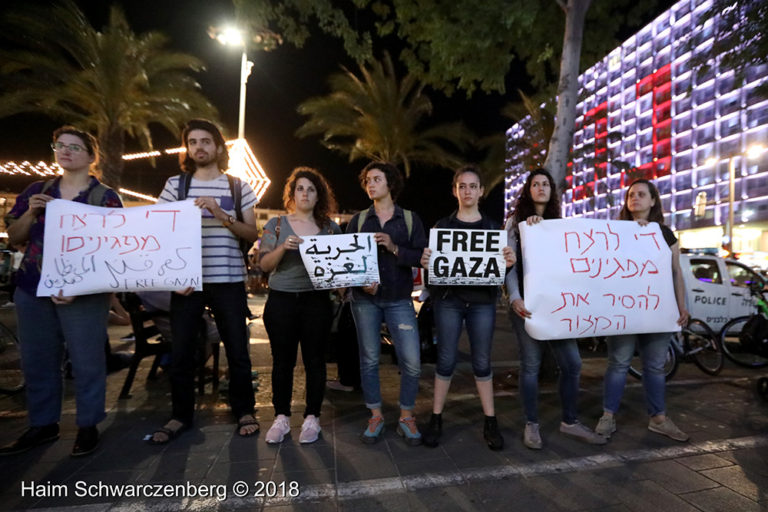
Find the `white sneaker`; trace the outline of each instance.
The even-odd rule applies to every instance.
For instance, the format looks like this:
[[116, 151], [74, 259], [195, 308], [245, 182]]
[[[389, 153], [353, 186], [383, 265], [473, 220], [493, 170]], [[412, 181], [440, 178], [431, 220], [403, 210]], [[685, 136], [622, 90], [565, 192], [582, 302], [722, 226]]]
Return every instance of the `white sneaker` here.
[[600, 419], [595, 429], [595, 433], [604, 437], [607, 439], [610, 439], [611, 435], [617, 431], [616, 423], [614, 417], [612, 416], [603, 415]]
[[539, 424], [535, 423], [527, 422], [525, 426], [523, 441], [525, 446], [531, 449], [542, 449], [542, 441], [539, 430]]
[[270, 444], [280, 444], [284, 439], [285, 435], [290, 432], [290, 424], [289, 419], [287, 416], [280, 414], [276, 418], [266, 435], [266, 442]]
[[575, 439], [594, 445], [602, 445], [606, 444], [608, 440], [604, 437], [596, 433], [578, 421], [572, 424], [568, 424], [564, 422], [561, 422], [560, 427], [560, 432]]
[[318, 418], [313, 415], [308, 415], [305, 419], [303, 423], [299, 440], [301, 444], [308, 444], [313, 443], [318, 440], [318, 436], [321, 431]]

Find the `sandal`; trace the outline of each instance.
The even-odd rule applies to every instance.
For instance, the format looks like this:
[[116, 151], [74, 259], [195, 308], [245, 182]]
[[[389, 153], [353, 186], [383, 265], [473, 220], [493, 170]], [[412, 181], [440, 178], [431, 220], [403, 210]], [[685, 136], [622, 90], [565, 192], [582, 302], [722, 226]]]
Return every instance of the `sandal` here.
[[[237, 433], [242, 437], [250, 437], [256, 435], [260, 430], [259, 422], [255, 418], [252, 414], [250, 415], [246, 415], [238, 420], [237, 427]], [[252, 431], [248, 431], [244, 434], [240, 431], [245, 427], [252, 426], [255, 425], [256, 429]]]
[[[148, 444], [155, 445], [163, 445], [168, 443], [172, 440], [179, 436], [183, 431], [187, 430], [188, 426], [186, 424], [182, 423], [177, 420], [170, 420], [166, 425], [154, 431], [152, 435], [147, 440]], [[175, 421], [181, 425], [178, 428], [174, 429], [168, 427], [171, 421]], [[156, 440], [155, 437], [156, 434], [164, 434], [167, 438], [164, 440]]]

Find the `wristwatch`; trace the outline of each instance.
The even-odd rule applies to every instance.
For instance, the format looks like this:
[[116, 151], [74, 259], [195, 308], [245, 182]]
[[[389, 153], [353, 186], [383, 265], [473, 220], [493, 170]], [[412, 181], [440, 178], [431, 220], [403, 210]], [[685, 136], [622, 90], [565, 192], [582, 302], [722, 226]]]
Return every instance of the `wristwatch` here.
[[231, 215], [229, 215], [225, 221], [222, 221], [222, 225], [227, 228], [231, 226], [237, 220]]

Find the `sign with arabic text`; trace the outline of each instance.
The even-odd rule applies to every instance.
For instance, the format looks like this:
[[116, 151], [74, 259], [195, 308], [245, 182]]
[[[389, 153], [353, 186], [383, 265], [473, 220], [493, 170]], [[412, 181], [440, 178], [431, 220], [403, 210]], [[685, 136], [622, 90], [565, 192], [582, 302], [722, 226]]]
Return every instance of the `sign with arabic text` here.
[[632, 221], [610, 221], [590, 219], [558, 219], [543, 221], [534, 225], [520, 224], [523, 258], [525, 307], [533, 314], [525, 323], [526, 330], [534, 339], [545, 340], [625, 334], [680, 331], [677, 321], [679, 314], [674, 292], [671, 264], [671, 251], [656, 222], [644, 226]]
[[329, 289], [354, 286], [362, 286], [379, 281], [377, 246], [373, 238], [373, 233], [357, 233], [351, 234], [305, 236], [299, 248], [304, 265], [315, 289]]
[[430, 229], [429, 244], [431, 251], [428, 273], [428, 283], [436, 285], [501, 285], [504, 281], [506, 266], [502, 251], [508, 242], [505, 230], [467, 230], [434, 228]]
[[178, 290], [190, 287], [202, 291], [201, 234], [201, 211], [191, 200], [130, 208], [104, 208], [58, 199], [46, 203], [43, 261], [41, 275], [37, 291], [38, 296], [58, 295], [60, 289], [64, 297], [105, 292], [149, 290]]

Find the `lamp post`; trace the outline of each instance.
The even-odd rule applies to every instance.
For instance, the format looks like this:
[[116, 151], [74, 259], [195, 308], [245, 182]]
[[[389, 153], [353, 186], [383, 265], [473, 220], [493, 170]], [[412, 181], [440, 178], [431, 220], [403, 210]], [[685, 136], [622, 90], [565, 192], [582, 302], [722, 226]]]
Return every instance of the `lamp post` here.
[[[726, 234], [727, 238], [727, 242], [726, 249], [729, 253], [733, 254], [733, 239], [734, 217], [735, 183], [736, 159], [745, 156], [749, 159], [755, 159], [761, 155], [765, 149], [762, 145], [753, 145], [744, 153], [731, 156], [728, 161], [729, 185], [728, 208], [728, 221]], [[708, 160], [708, 163], [714, 164], [718, 161], [714, 158]]]
[[254, 63], [247, 60], [247, 46], [245, 40], [241, 31], [235, 28], [228, 27], [221, 30], [214, 29], [210, 35], [225, 46], [231, 46], [242, 47], [240, 74], [239, 116], [238, 117], [238, 139], [244, 139], [246, 93], [247, 81]]

